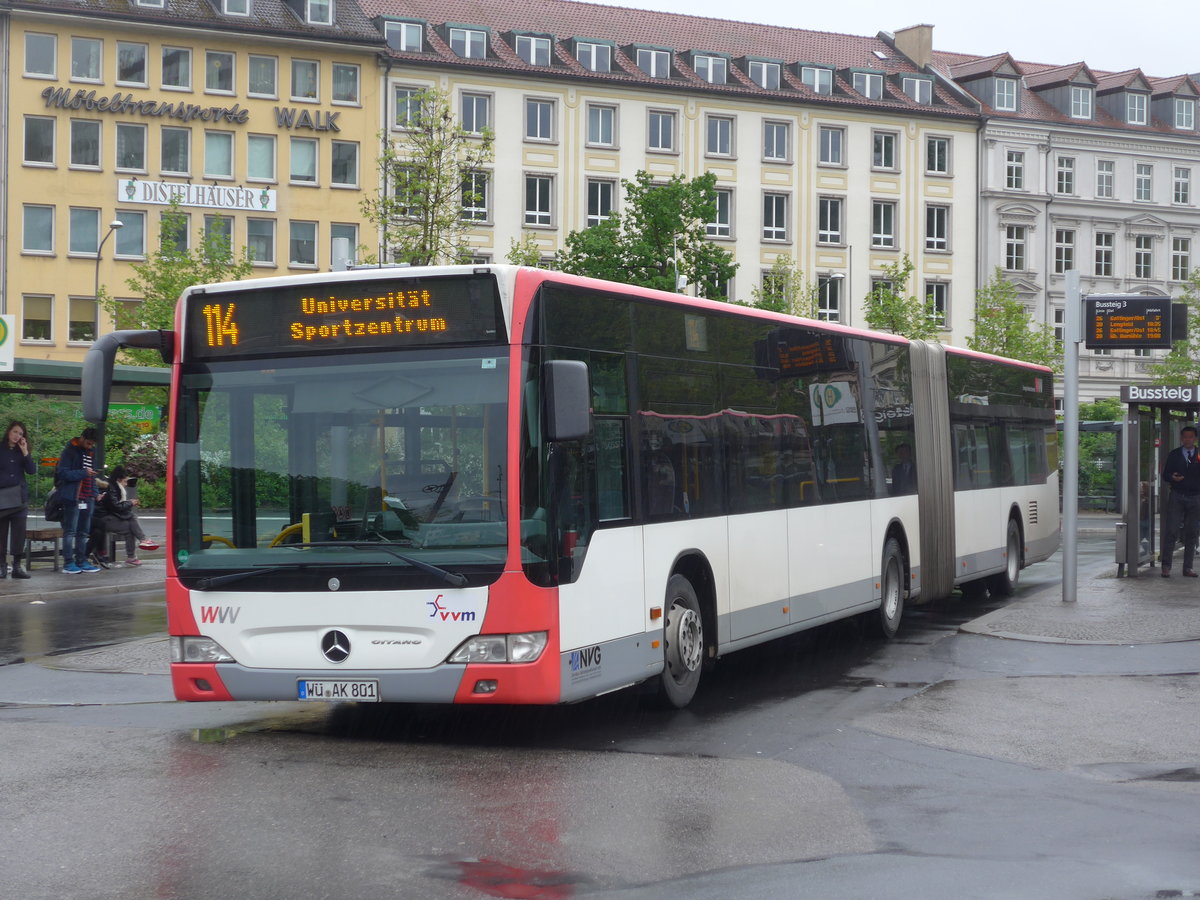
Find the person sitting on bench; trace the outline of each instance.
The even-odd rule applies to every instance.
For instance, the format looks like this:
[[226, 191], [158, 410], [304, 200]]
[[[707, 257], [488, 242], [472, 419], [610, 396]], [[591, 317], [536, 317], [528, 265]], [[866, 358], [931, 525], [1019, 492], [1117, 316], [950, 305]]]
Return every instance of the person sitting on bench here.
[[[132, 566], [142, 565], [137, 555], [137, 548], [152, 550], [158, 546], [147, 538], [139, 523], [135, 509], [138, 504], [138, 499], [128, 497], [129, 478], [127, 470], [121, 466], [117, 466], [110, 473], [108, 488], [100, 497], [96, 512], [96, 519], [103, 527], [104, 534], [124, 535], [126, 552], [126, 564]], [[93, 550], [103, 563], [108, 563], [106, 538], [103, 534]], [[93, 541], [98, 530], [93, 531]]]

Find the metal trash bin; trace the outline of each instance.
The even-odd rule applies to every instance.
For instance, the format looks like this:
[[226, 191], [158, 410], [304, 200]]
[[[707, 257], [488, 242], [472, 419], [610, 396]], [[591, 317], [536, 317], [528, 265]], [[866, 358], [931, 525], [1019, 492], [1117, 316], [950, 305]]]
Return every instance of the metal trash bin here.
[[1118, 521], [1115, 525], [1115, 562], [1120, 565], [1127, 565], [1127, 547], [1126, 543], [1127, 529], [1127, 523]]

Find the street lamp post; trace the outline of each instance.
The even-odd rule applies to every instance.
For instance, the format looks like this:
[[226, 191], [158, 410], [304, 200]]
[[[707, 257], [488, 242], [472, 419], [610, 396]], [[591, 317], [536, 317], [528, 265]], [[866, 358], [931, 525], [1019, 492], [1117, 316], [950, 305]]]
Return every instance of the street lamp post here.
[[95, 268], [95, 283], [94, 296], [97, 301], [99, 300], [100, 278], [99, 273], [100, 269], [101, 253], [104, 245], [113, 232], [122, 227], [124, 223], [118, 219], [114, 219], [110, 224], [106, 233], [101, 240], [96, 251]]

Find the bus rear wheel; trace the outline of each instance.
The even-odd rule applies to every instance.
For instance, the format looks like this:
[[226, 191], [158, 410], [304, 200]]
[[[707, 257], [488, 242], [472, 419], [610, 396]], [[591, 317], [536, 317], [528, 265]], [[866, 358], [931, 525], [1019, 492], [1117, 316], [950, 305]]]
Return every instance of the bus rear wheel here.
[[884, 545], [881, 563], [881, 603], [879, 609], [867, 615], [872, 632], [877, 636], [889, 639], [895, 636], [898, 631], [904, 608], [905, 586], [904, 580], [905, 566], [903, 552], [898, 540], [894, 537], [888, 539]]
[[1022, 552], [1020, 527], [1015, 519], [1010, 518], [1008, 522], [1006, 541], [1005, 567], [1003, 571], [989, 577], [988, 586], [993, 595], [1001, 597], [1008, 597], [1013, 595], [1018, 584], [1021, 565], [1021, 556]]
[[703, 621], [699, 602], [694, 587], [686, 577], [676, 574], [668, 581], [665, 604], [664, 645], [665, 664], [660, 680], [660, 697], [666, 705], [679, 709], [685, 707], [694, 697], [700, 681], [704, 655]]

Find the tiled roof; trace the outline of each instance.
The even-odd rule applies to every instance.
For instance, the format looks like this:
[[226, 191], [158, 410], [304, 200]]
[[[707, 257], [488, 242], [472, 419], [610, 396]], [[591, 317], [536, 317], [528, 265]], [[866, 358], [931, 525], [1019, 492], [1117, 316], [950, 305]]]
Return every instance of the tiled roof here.
[[1025, 86], [1031, 89], [1041, 88], [1080, 81], [1085, 81], [1095, 83], [1095, 77], [1083, 61], [1046, 69], [1025, 76]]
[[1015, 64], [1011, 56], [1007, 53], [1001, 53], [994, 56], [979, 58], [949, 65], [949, 70], [952, 77], [956, 79], [965, 79], [985, 74], [992, 74], [1007, 65], [1015, 68]]
[[334, 4], [335, 22], [333, 26], [310, 25], [290, 9], [283, 0], [252, 0], [250, 16], [225, 15], [219, 12], [220, 0], [166, 0], [162, 8], [138, 5], [134, 0], [0, 0], [0, 11], [7, 9], [64, 13], [97, 18], [214, 29], [226, 32], [328, 39], [343, 42], [382, 45], [382, 37], [355, 0], [339, 0]]
[[1150, 86], [1148, 81], [1140, 69], [1133, 69], [1118, 73], [1112, 73], [1098, 77], [1096, 88], [1101, 93], [1122, 89], [1148, 90]]

